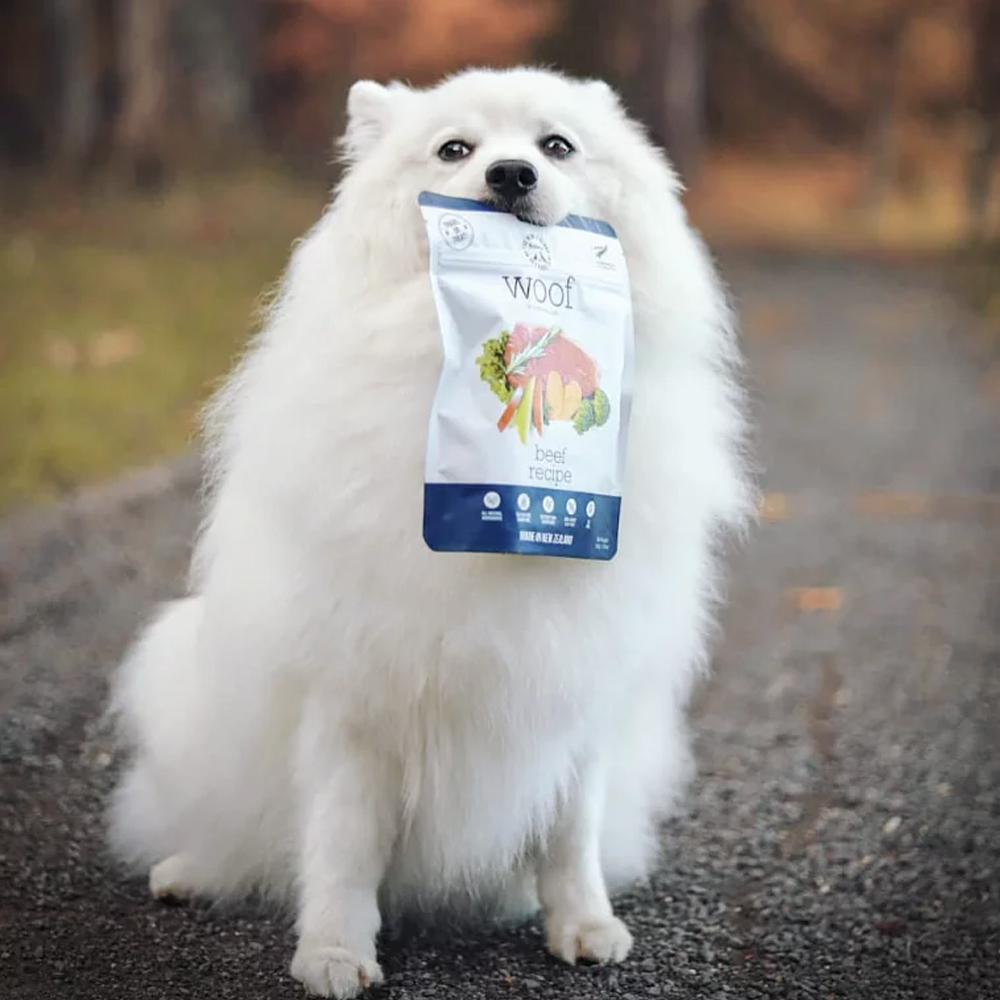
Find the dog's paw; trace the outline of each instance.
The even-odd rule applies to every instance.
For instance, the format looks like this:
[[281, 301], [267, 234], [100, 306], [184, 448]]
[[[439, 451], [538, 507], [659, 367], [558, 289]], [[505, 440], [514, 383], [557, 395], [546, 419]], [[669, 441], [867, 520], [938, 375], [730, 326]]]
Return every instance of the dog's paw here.
[[553, 915], [546, 920], [545, 926], [547, 947], [554, 956], [570, 964], [575, 964], [579, 961], [595, 962], [602, 965], [619, 963], [625, 959], [632, 947], [633, 938], [623, 922], [614, 916], [576, 919], [571, 915], [564, 917]]
[[345, 1000], [356, 997], [367, 987], [383, 982], [383, 973], [375, 959], [359, 955], [340, 947], [300, 947], [294, 955], [290, 970], [292, 976], [302, 984], [308, 993], [318, 996]]
[[172, 855], [152, 867], [149, 874], [149, 887], [151, 895], [157, 900], [177, 903], [186, 902], [198, 894], [198, 888], [189, 863], [184, 855]]

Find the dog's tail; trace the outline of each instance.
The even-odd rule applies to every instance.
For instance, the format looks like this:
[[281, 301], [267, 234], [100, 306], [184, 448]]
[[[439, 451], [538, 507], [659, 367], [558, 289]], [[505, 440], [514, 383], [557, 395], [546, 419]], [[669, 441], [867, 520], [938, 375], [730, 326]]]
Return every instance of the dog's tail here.
[[178, 854], [197, 866], [200, 891], [217, 899], [237, 897], [256, 887], [281, 900], [292, 885], [287, 855], [287, 828], [291, 807], [287, 801], [287, 717], [293, 714], [294, 703], [271, 697], [272, 689], [247, 684], [242, 673], [218, 669], [220, 665], [210, 657], [203, 598], [196, 596], [164, 605], [127, 655], [115, 679], [110, 709], [131, 758], [110, 803], [109, 842], [117, 857], [138, 871]]
[[176, 851], [176, 827], [182, 821], [183, 803], [188, 800], [200, 719], [202, 673], [198, 669], [196, 650], [202, 600], [194, 597], [166, 604], [128, 652], [113, 683], [110, 712], [131, 759], [111, 803], [110, 838], [115, 854], [133, 866], [147, 866]]

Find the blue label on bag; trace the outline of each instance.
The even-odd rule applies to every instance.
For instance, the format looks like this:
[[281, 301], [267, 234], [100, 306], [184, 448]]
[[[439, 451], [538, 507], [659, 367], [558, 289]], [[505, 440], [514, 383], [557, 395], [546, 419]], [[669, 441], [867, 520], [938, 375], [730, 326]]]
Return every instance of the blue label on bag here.
[[609, 561], [616, 553], [620, 498], [505, 485], [425, 484], [424, 537], [428, 545], [436, 551], [467, 551], [558, 556]]

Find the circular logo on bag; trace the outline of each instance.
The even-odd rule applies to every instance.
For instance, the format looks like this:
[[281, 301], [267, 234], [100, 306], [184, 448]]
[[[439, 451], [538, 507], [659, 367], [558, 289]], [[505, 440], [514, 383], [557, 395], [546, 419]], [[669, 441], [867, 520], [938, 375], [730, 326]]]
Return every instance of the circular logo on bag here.
[[575, 515], [577, 511], [577, 501], [571, 497], [566, 501], [566, 505], [565, 507], [567, 515], [571, 516], [571, 517]]
[[531, 505], [530, 497], [525, 493], [521, 493], [517, 499], [517, 506], [522, 511], [527, 511]]
[[484, 495], [483, 502], [485, 507], [490, 510], [495, 510], [501, 505], [501, 496], [495, 491], [489, 491]]
[[464, 250], [472, 244], [474, 235], [472, 227], [468, 221], [458, 215], [450, 214], [443, 214], [439, 220], [439, 231], [444, 242], [453, 250]]
[[542, 237], [536, 234], [529, 234], [524, 238], [522, 249], [525, 256], [531, 263], [540, 268], [548, 268], [552, 261], [552, 255], [550, 247]]
[[555, 505], [554, 499], [550, 496], [544, 496], [542, 505], [544, 512], [550, 514], [553, 512]]

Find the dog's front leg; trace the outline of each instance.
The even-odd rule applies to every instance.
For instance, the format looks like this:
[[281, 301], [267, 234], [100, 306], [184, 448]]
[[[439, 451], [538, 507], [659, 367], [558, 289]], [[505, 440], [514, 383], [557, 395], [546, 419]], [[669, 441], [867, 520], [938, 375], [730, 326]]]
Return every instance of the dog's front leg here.
[[355, 997], [366, 987], [383, 979], [376, 957], [376, 938], [381, 922], [377, 896], [395, 836], [394, 810], [387, 765], [377, 754], [335, 734], [324, 732], [315, 719], [307, 719], [300, 737], [296, 764], [300, 819], [298, 873], [299, 878], [298, 943], [290, 972], [312, 994], [340, 999]]
[[579, 770], [575, 782], [565, 797], [539, 864], [539, 891], [548, 949], [557, 957], [571, 964], [581, 959], [605, 964], [621, 962], [631, 949], [633, 938], [623, 922], [614, 916], [604, 880], [600, 858], [600, 837], [604, 798], [604, 772], [596, 761], [588, 761]]

